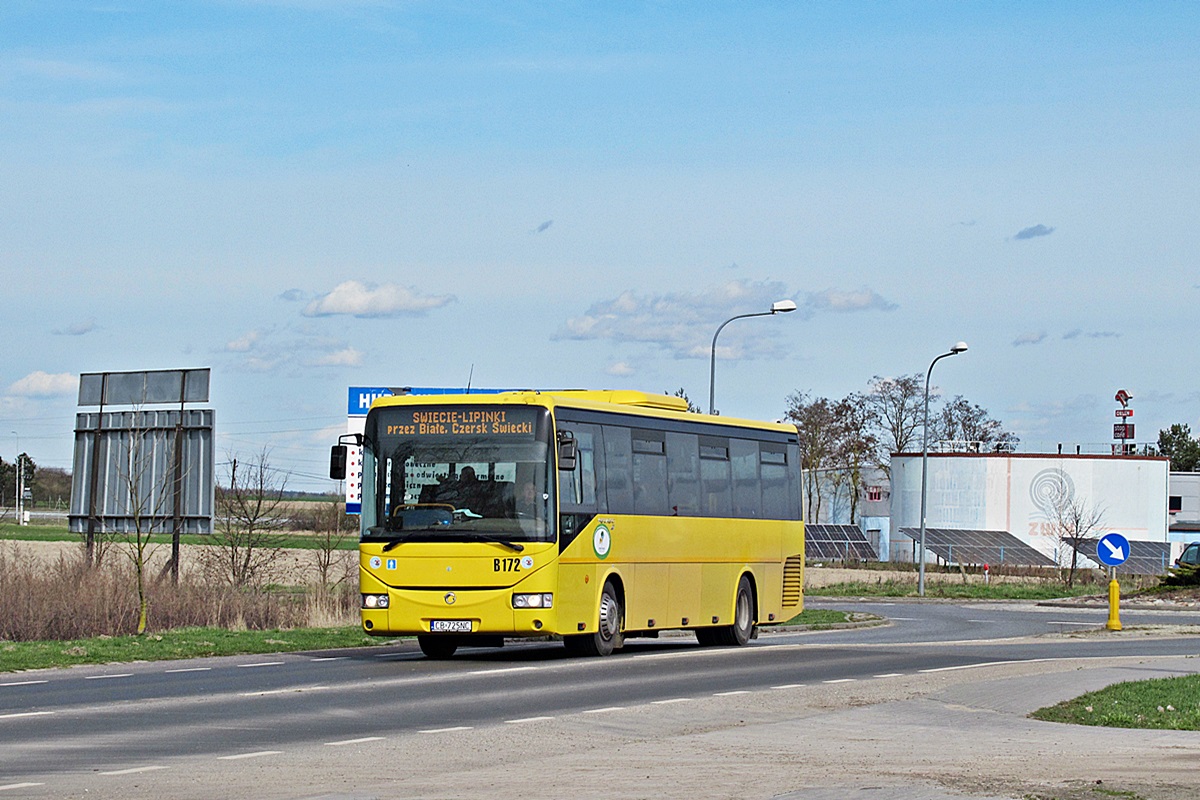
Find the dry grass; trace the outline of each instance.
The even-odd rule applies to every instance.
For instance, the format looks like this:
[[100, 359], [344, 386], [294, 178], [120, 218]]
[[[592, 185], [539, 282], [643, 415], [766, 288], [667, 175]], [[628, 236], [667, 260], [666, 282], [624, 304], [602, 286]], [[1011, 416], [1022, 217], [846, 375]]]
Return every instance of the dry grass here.
[[[17, 641], [62, 640], [134, 634], [138, 617], [137, 594], [130, 564], [125, 560], [108, 558], [103, 566], [89, 569], [80, 551], [60, 553], [54, 559], [42, 560], [11, 543], [0, 545], [0, 640]], [[177, 586], [166, 580], [149, 583], [149, 629], [159, 631], [185, 627], [214, 627], [257, 630], [350, 625], [357, 624], [358, 593], [352, 582], [343, 581], [333, 587], [301, 586], [284, 589], [260, 586], [239, 588], [206, 581], [197, 572], [185, 572]]]

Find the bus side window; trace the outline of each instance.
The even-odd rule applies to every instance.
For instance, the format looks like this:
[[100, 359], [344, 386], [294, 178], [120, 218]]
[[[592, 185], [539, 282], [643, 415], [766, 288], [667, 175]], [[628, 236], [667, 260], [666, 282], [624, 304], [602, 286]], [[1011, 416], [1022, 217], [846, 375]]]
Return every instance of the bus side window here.
[[665, 438], [661, 432], [635, 430], [632, 436], [632, 466], [634, 497], [634, 513], [663, 516], [672, 514], [668, 505], [667, 480], [667, 462], [665, 448]]
[[560, 471], [560, 495], [564, 511], [579, 510], [596, 511], [597, 497], [596, 427], [591, 425], [575, 424], [562, 425], [564, 430], [571, 430], [577, 442], [577, 456], [575, 469], [571, 471]]
[[701, 436], [700, 441], [701, 496], [701, 515], [711, 517], [727, 517], [731, 515], [732, 503], [732, 485], [730, 467], [728, 440]]
[[668, 491], [668, 502], [672, 513], [681, 516], [696, 516], [700, 513], [699, 502], [699, 477], [698, 436], [694, 434], [668, 432], [666, 436]]
[[740, 518], [760, 518], [762, 514], [762, 503], [758, 469], [759, 463], [758, 442], [739, 439], [730, 439], [730, 453], [733, 478], [733, 516]]
[[633, 490], [631, 482], [632, 470], [631, 434], [628, 428], [605, 424], [602, 429], [604, 446], [604, 484], [607, 502], [606, 511], [613, 514], [631, 513], [634, 507]]
[[786, 450], [784, 445], [762, 442], [760, 446], [763, 517], [770, 519], [788, 519], [788, 496]]

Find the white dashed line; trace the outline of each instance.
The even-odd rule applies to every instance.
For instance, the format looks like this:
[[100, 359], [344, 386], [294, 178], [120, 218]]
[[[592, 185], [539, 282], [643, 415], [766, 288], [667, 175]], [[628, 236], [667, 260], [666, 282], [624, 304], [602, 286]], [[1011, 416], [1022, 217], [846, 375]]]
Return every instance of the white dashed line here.
[[185, 673], [198, 672], [211, 671], [212, 667], [193, 667], [191, 668], [181, 668], [165, 670], [165, 673], [170, 674]]
[[310, 659], [311, 662], [324, 662], [342, 660], [344, 660], [348, 657], [342, 656], [336, 657], [315, 657]]
[[482, 676], [513, 673], [529, 671], [536, 669], [536, 667], [528, 666], [523, 667], [501, 668], [473, 671], [467, 674], [471, 676]]
[[[44, 684], [48, 683], [48, 680], [30, 680], [26, 681], [23, 681], [0, 683], [0, 687], [11, 687]], [[37, 786], [42, 784], [33, 784]]]
[[470, 726], [454, 726], [456, 727], [451, 727], [436, 729], [419, 730], [418, 733], [425, 734], [436, 734], [452, 732], [466, 731], [474, 729]]
[[85, 676], [85, 680], [90, 680], [111, 679], [132, 677], [133, 673], [121, 673], [119, 674], [111, 674], [101, 675]]
[[750, 694], [751, 692], [747, 690], [733, 690], [735, 691], [730, 691], [714, 693], [713, 697], [714, 696], [719, 697], [723, 697], [741, 695]]
[[625, 707], [603, 707], [605, 708], [589, 709], [581, 712], [585, 714], [599, 714], [612, 712], [625, 710]]
[[359, 738], [325, 743], [326, 746], [332, 746], [336, 747], [367, 743], [377, 741], [382, 741], [385, 737], [375, 736]]
[[112, 771], [104, 771], [99, 773], [100, 775], [111, 776], [117, 776], [135, 774], [168, 769], [166, 765], [153, 765]]
[[798, 683], [788, 684], [773, 686], [769, 688], [776, 690], [784, 690], [788, 689], [801, 688], [805, 686], [805, 684]]
[[235, 665], [240, 668], [250, 668], [272, 666], [282, 665], [286, 662], [278, 661], [271, 662], [259, 662]]
[[674, 698], [670, 699], [652, 701], [652, 705], [663, 705], [680, 703], [691, 702], [691, 698]]
[[328, 690], [329, 686], [322, 686], [303, 687], [295, 687], [240, 693], [239, 696], [246, 697], [257, 697], [286, 694], [300, 693], [314, 691]]
[[18, 789], [31, 788], [44, 785], [44, 783], [23, 782], [25, 783], [19, 783], [4, 785], [0, 785], [0, 791], [16, 790]]
[[873, 676], [876, 678], [880, 678], [880, 679], [884, 678], [901, 677], [903, 673], [887, 673], [885, 674], [880, 674]]
[[520, 724], [544, 721], [550, 721], [554, 719], [554, 717], [548, 716], [534, 716], [536, 717], [523, 718], [519, 719], [505, 720], [506, 724]]
[[845, 678], [843, 679], [836, 679], [826, 680], [822, 682], [828, 684], [836, 684], [853, 682], [857, 679]]
[[47, 711], [36, 711], [34, 712], [18, 712], [6, 714], [0, 714], [0, 719], [8, 719], [51, 715], [55, 712]]
[[282, 754], [282, 751], [277, 751], [270, 750], [266, 751], [258, 751], [232, 755], [217, 757], [221, 760], [238, 760], [256, 758]]

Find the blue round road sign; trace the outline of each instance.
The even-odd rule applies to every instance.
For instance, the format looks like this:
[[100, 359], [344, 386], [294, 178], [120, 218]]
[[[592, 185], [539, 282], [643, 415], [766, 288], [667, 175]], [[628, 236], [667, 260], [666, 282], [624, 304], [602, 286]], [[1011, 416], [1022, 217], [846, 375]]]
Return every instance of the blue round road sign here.
[[1130, 546], [1127, 538], [1118, 533], [1110, 532], [1097, 541], [1097, 556], [1100, 562], [1107, 566], [1115, 567], [1120, 565], [1126, 561], [1130, 554]]

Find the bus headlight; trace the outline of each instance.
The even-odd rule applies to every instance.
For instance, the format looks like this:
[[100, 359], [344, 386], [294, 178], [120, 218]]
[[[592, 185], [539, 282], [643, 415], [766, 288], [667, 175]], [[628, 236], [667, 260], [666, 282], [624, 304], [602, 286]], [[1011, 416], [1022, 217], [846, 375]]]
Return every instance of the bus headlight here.
[[512, 604], [513, 608], [549, 608], [553, 607], [553, 593], [514, 593], [512, 596]]
[[387, 594], [362, 594], [362, 607], [370, 609], [379, 608], [387, 608], [389, 604], [389, 599]]

